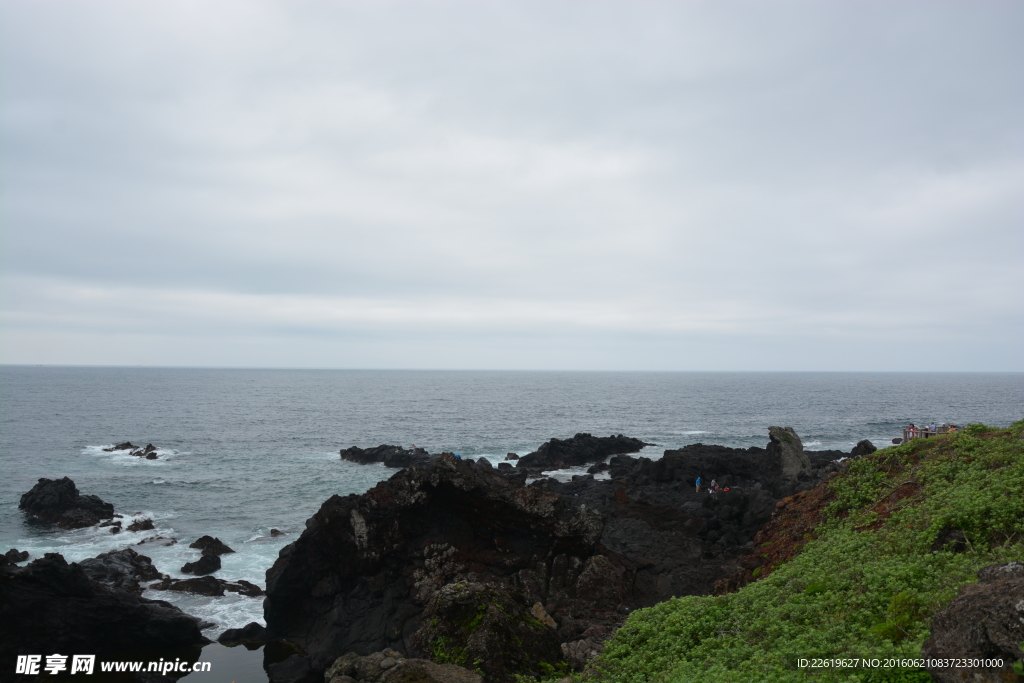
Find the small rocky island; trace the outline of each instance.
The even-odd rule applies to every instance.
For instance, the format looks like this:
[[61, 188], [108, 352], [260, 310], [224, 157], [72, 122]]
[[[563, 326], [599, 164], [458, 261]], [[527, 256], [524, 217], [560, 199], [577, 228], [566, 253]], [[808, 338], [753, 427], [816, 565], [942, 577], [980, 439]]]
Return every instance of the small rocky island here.
[[53, 523], [65, 529], [76, 529], [95, 525], [114, 518], [114, 506], [93, 495], [81, 495], [73, 481], [67, 477], [57, 480], [40, 478], [35, 486], [21, 497], [19, 507], [40, 521]]
[[127, 451], [130, 455], [151, 460], [158, 459], [157, 447], [150, 443], [143, 447], [134, 446], [131, 442], [124, 442], [111, 447], [102, 449], [105, 452], [112, 452]]

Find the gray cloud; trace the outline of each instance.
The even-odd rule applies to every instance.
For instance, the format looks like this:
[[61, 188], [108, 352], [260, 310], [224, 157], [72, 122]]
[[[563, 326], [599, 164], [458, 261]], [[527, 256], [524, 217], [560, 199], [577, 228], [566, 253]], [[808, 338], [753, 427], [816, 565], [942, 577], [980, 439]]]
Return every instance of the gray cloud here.
[[545, 367], [675, 369], [1022, 369], [1019, 351], [1024, 324], [1022, 79], [1024, 11], [1018, 3], [730, 3], [243, 3], [7, 2], [2, 7], [2, 303], [3, 362], [201, 364], [369, 367]]

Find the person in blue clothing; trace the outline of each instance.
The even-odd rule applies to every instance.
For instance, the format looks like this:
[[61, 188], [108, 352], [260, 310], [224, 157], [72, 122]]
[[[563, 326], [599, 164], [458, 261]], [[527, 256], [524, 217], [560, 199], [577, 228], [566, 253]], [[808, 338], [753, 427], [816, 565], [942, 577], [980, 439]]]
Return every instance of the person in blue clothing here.
[[696, 491], [699, 494], [701, 486], [702, 481], [701, 477], [698, 476], [695, 481]]

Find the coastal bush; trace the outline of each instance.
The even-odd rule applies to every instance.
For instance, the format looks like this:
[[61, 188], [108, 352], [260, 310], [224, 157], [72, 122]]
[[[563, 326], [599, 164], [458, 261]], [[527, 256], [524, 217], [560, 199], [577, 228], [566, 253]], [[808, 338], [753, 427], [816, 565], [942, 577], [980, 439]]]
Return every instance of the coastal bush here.
[[[595, 678], [608, 683], [776, 681], [928, 681], [927, 671], [911, 669], [811, 668], [798, 666], [798, 659], [863, 659], [919, 656], [933, 615], [953, 598], [961, 585], [976, 580], [976, 571], [986, 565], [1024, 558], [1024, 446], [1022, 421], [1003, 431], [987, 427], [912, 442], [854, 460], [847, 471], [827, 484], [836, 496], [816, 534], [800, 553], [759, 580], [727, 596], [684, 596], [633, 613], [606, 646]], [[962, 545], [941, 542], [952, 532], [965, 539]]]

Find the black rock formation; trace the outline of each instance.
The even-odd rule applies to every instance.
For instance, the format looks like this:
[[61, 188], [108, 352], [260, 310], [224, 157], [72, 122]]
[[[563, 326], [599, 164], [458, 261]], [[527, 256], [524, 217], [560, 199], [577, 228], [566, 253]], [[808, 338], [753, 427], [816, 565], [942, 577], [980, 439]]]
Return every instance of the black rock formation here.
[[[152, 563], [150, 558], [131, 549], [106, 552], [82, 561], [78, 564], [90, 580], [109, 588], [125, 590], [139, 596], [147, 588], [154, 590], [168, 590], [180, 592], [188, 592], [210, 596], [222, 596], [226, 592], [233, 592], [257, 598], [265, 593], [261, 588], [245, 580], [230, 581], [209, 576], [187, 579], [175, 579], [161, 573]], [[145, 586], [141, 584], [155, 581]]]
[[217, 642], [230, 647], [242, 644], [258, 645], [267, 642], [265, 627], [255, 622], [251, 622], [244, 627], [235, 629], [229, 629], [224, 632], [218, 637]]
[[106, 452], [112, 452], [128, 450], [132, 456], [141, 457], [147, 459], [158, 459], [157, 448], [150, 443], [143, 447], [134, 446], [131, 442], [125, 442], [109, 448], [101, 449]]
[[188, 546], [191, 548], [202, 550], [202, 555], [218, 555], [230, 553], [234, 553], [235, 551], [222, 542], [219, 538], [212, 537], [208, 535], [204, 535]]
[[811, 466], [810, 460], [804, 452], [801, 440], [792, 427], [786, 427], [770, 426], [769, 431], [769, 443], [766, 449], [768, 457], [778, 461], [782, 474], [788, 477], [796, 477], [808, 471]]
[[77, 564], [91, 580], [107, 587], [121, 589], [140, 595], [144, 589], [141, 583], [160, 579], [163, 575], [153, 566], [150, 558], [131, 549], [125, 549], [101, 554], [94, 558], [83, 560]]
[[208, 554], [204, 551], [199, 560], [187, 563], [182, 567], [180, 571], [187, 574], [194, 574], [198, 576], [211, 574], [217, 571], [221, 568], [221, 561], [219, 555]]
[[154, 530], [153, 520], [147, 518], [140, 520], [134, 522], [127, 527], [127, 530], [133, 532], [147, 530]]
[[19, 508], [45, 522], [55, 523], [62, 528], [73, 529], [96, 525], [103, 520], [113, 519], [114, 513], [113, 505], [105, 502], [95, 495], [81, 495], [71, 478], [65, 477], [59, 480], [41, 478], [35, 486], [21, 497]]
[[226, 592], [232, 592], [253, 597], [258, 597], [264, 595], [263, 589], [245, 580], [229, 581], [210, 576], [205, 576], [189, 579], [175, 579], [165, 576], [162, 580], [149, 586], [153, 590], [169, 590], [179, 592], [186, 592], [209, 596], [222, 596]]
[[473, 665], [491, 681], [507, 680], [510, 673], [527, 673], [540, 671], [539, 662], [553, 665], [561, 660], [560, 642], [554, 621], [548, 617], [550, 624], [541, 623], [530, 611], [524, 609], [522, 598], [503, 586], [469, 582], [454, 582], [444, 586], [428, 601], [421, 618], [421, 626], [413, 637], [416, 649], [443, 661]]
[[516, 467], [539, 472], [585, 465], [598, 462], [612, 455], [632, 453], [640, 451], [646, 444], [641, 440], [621, 435], [605, 437], [595, 437], [587, 433], [578, 433], [570, 439], [560, 439], [554, 438], [543, 444], [535, 451], [519, 458]]
[[138, 448], [130, 442], [127, 441], [108, 448], [101, 449], [105, 452], [112, 452], [124, 450], [134, 450]]
[[454, 664], [440, 664], [427, 660], [406, 658], [399, 652], [390, 649], [362, 657], [353, 653], [349, 653], [335, 661], [322, 678], [327, 683], [481, 683], [482, 679], [479, 674]]
[[10, 563], [19, 563], [28, 559], [29, 555], [28, 551], [20, 551], [12, 548], [5, 553], [4, 556]]
[[851, 456], [861, 456], [868, 455], [877, 451], [877, 449], [870, 440], [865, 439], [858, 442], [851, 451]]
[[[681, 595], [710, 593], [714, 582], [730, 574], [781, 497], [816, 485], [838, 466], [830, 461], [817, 468], [814, 460], [794, 478], [785, 476], [779, 453], [696, 445], [668, 452], [659, 461], [616, 454], [609, 462], [610, 481], [581, 475], [566, 483], [544, 478], [528, 486], [498, 469], [445, 455], [430, 465], [405, 469], [360, 496], [332, 496], [308, 522], [299, 539], [283, 549], [267, 576], [267, 598], [264, 604], [268, 638], [289, 640], [307, 653], [310, 667], [320, 673], [346, 651], [364, 655], [390, 648], [410, 656], [473, 656], [487, 665], [488, 680], [510, 680], [513, 674], [535, 675], [561, 657], [594, 651], [631, 610]], [[695, 492], [692, 479], [699, 475], [707, 481], [714, 477], [732, 490], [714, 495]], [[506, 641], [514, 636], [530, 654], [520, 661]], [[516, 630], [518, 623], [530, 627], [529, 640]], [[493, 615], [487, 605], [500, 605]]]
[[280, 662], [264, 665], [271, 683], [319, 683], [322, 677], [311, 667], [307, 658], [294, 654]]
[[426, 464], [439, 457], [430, 455], [425, 449], [419, 448], [413, 450], [391, 445], [382, 445], [367, 449], [363, 449], [354, 446], [340, 451], [341, 459], [361, 464], [382, 463], [387, 467], [398, 468], [404, 468], [419, 464]]
[[166, 602], [141, 598], [124, 590], [114, 589], [92, 581], [79, 564], [68, 564], [60, 554], [49, 553], [23, 567], [6, 566], [0, 570], [0, 663], [6, 680], [14, 668], [14, 658], [19, 654], [76, 653], [98, 654], [177, 648], [198, 648], [210, 642], [201, 633], [197, 620]]
[[1012, 669], [1014, 663], [1024, 657], [1024, 649], [1020, 646], [1024, 641], [1024, 562], [988, 566], [978, 572], [979, 583], [962, 586], [958, 595], [946, 608], [935, 615], [931, 625], [931, 636], [922, 646], [923, 657], [931, 659], [957, 658], [976, 659], [1002, 659], [1005, 665], [1000, 669], [974, 667], [952, 668], [927, 668], [938, 683], [951, 683], [963, 681], [990, 681], [995, 682], [1019, 680]]

